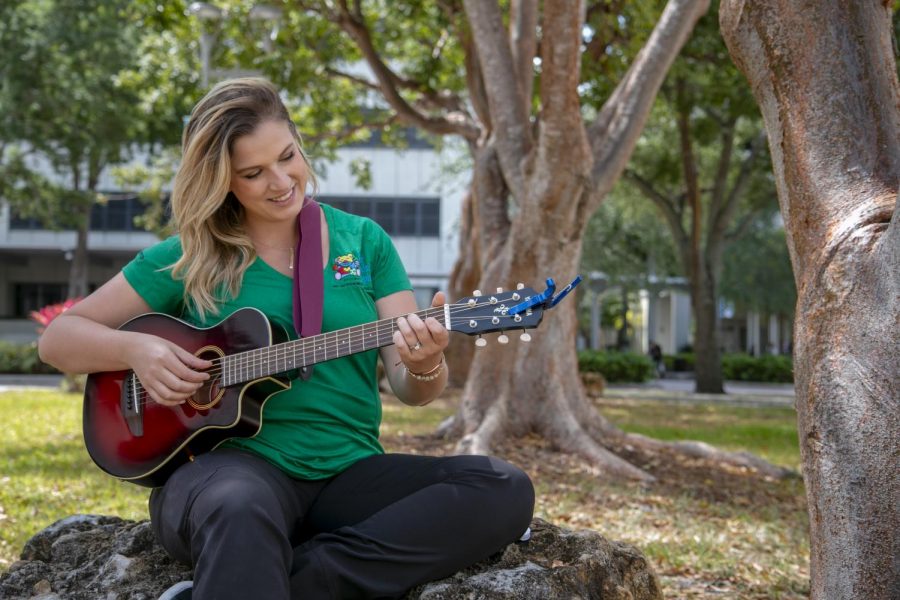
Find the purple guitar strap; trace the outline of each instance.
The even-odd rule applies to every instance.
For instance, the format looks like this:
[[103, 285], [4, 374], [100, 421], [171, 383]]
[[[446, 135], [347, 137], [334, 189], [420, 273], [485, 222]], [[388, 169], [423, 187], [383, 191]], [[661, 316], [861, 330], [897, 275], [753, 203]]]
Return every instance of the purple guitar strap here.
[[[299, 241], [295, 249], [294, 263], [296, 267], [293, 280], [293, 317], [295, 329], [299, 337], [310, 337], [321, 333], [324, 289], [321, 235], [320, 206], [313, 198], [307, 196], [305, 204], [297, 217], [298, 237]], [[307, 380], [312, 376], [313, 364], [299, 369], [301, 379]]]

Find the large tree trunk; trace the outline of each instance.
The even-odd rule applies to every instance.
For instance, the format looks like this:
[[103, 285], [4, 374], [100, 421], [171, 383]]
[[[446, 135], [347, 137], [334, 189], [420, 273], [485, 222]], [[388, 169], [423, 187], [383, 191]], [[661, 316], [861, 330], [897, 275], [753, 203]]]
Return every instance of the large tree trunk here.
[[898, 340], [900, 309], [900, 94], [893, 51], [890, 2], [870, 0], [837, 3], [790, 0], [724, 1], [720, 16], [723, 33], [735, 62], [749, 79], [764, 116], [798, 292], [794, 361], [800, 441], [810, 514], [812, 597], [818, 599], [857, 598], [871, 600], [900, 598], [900, 346]]

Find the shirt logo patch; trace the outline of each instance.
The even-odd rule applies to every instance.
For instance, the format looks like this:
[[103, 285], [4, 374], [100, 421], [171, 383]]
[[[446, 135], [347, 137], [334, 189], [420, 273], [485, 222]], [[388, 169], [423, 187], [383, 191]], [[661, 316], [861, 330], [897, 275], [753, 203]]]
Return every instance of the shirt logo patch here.
[[332, 267], [335, 279], [340, 280], [343, 278], [354, 276], [358, 278], [361, 274], [360, 263], [359, 259], [352, 253], [348, 253], [335, 258]]

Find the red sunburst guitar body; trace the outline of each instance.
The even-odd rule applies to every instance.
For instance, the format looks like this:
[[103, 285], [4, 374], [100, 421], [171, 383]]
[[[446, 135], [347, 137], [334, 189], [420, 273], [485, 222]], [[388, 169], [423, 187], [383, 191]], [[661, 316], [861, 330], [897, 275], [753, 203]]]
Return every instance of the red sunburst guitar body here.
[[[161, 405], [147, 398], [144, 392], [134, 393], [133, 370], [90, 374], [86, 384], [83, 414], [84, 443], [94, 462], [103, 470], [118, 478], [146, 486], [162, 485], [173, 470], [196, 455], [208, 451], [228, 438], [253, 436], [258, 432], [263, 404], [269, 396], [290, 386], [289, 379], [269, 375], [240, 385], [221, 386], [222, 378], [215, 374], [188, 402], [175, 407]], [[276, 342], [269, 322], [263, 314], [253, 309], [242, 309], [210, 329], [198, 329], [172, 317], [155, 313], [140, 316], [123, 325], [120, 329], [152, 334], [173, 342], [190, 352], [209, 360], [269, 346]]]

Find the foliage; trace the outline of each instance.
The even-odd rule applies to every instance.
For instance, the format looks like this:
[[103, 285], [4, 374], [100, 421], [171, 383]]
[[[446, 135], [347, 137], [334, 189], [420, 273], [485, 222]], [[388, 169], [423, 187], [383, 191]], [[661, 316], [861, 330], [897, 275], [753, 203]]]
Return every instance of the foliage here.
[[752, 310], [767, 314], [793, 315], [796, 299], [796, 290], [784, 232], [780, 225], [763, 222], [758, 222], [748, 230], [744, 236], [733, 243], [726, 254], [720, 290], [722, 297], [730, 299], [740, 311]]
[[57, 374], [57, 370], [41, 362], [36, 344], [18, 344], [0, 340], [0, 373], [9, 374]]
[[[723, 377], [728, 380], [739, 381], [748, 381], [768, 383], [793, 383], [792, 357], [781, 355], [771, 355], [753, 356], [740, 353], [723, 355], [722, 360]], [[672, 355], [664, 355], [664, 361], [668, 372], [694, 371], [695, 355], [690, 352], [682, 352]]]
[[793, 369], [792, 360], [789, 356], [777, 355], [765, 355], [757, 357], [744, 354], [732, 354], [723, 356], [722, 362], [723, 374], [726, 379], [744, 381], [783, 383], [793, 383]]
[[603, 375], [604, 379], [609, 383], [628, 382], [642, 382], [652, 379], [654, 372], [654, 366], [649, 357], [639, 354], [623, 352], [606, 352], [586, 350], [578, 352], [579, 370], [583, 372], [597, 372]]
[[695, 360], [695, 354], [691, 352], [680, 352], [673, 355], [664, 355], [664, 361], [667, 371], [676, 372], [689, 372], [694, 370]]
[[[154, 102], [153, 85], [174, 75], [160, 68], [151, 76], [135, 77], [147, 59], [142, 31], [145, 15], [129, 0], [19, 0], [2, 3], [0, 10], [0, 48], [7, 59], [0, 67], [0, 194], [20, 217], [39, 219], [45, 228], [87, 230], [91, 205], [106, 200], [98, 186], [107, 167], [124, 161], [141, 145], [178, 140], [182, 117], [181, 104], [168, 98], [162, 103]], [[86, 236], [80, 235], [72, 264], [71, 293], [87, 292]]]
[[632, 290], [647, 286], [650, 274], [660, 277], [681, 275], [681, 271], [671, 234], [657, 213], [630, 184], [620, 181], [590, 219], [583, 243], [582, 270], [586, 272], [599, 271], [607, 276], [610, 287], [625, 286]]

